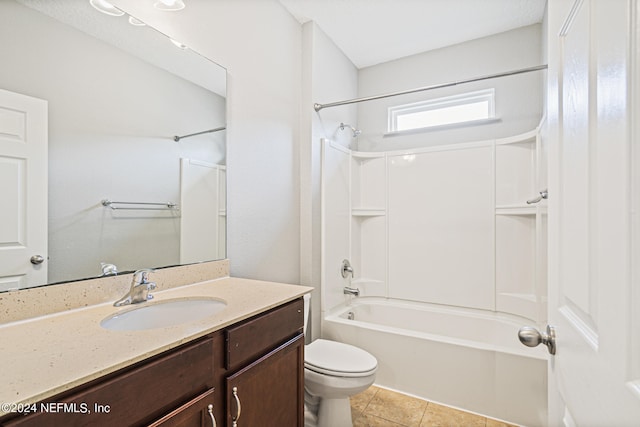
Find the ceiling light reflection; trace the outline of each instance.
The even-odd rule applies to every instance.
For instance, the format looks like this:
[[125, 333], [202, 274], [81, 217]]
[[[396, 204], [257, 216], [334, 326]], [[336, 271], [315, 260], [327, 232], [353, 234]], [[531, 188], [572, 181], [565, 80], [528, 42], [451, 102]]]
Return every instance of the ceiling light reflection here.
[[181, 49], [187, 49], [188, 47], [184, 44], [180, 42], [170, 38], [169, 40], [176, 46]]
[[94, 8], [102, 13], [113, 16], [123, 16], [125, 12], [123, 12], [105, 0], [89, 0], [89, 2]]
[[137, 19], [132, 16], [129, 16], [128, 20], [131, 25], [138, 26], [146, 26], [146, 24], [144, 22]]
[[169, 11], [176, 11], [181, 10], [185, 8], [185, 3], [181, 0], [158, 0], [154, 5], [154, 7], [160, 10]]

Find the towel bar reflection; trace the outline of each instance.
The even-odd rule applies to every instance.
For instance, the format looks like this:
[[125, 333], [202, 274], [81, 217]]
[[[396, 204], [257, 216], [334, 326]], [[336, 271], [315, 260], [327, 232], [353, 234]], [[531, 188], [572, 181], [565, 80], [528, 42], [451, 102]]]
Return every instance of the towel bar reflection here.
[[[178, 205], [172, 202], [162, 202], [158, 203], [150, 202], [134, 202], [112, 201], [108, 199], [104, 199], [100, 202], [103, 206], [111, 208], [113, 210], [179, 210]], [[129, 205], [127, 206], [117, 206], [119, 205]]]
[[546, 189], [539, 192], [539, 196], [533, 199], [527, 200], [526, 203], [529, 204], [534, 204], [539, 202], [544, 199], [547, 199], [548, 197], [548, 190]]

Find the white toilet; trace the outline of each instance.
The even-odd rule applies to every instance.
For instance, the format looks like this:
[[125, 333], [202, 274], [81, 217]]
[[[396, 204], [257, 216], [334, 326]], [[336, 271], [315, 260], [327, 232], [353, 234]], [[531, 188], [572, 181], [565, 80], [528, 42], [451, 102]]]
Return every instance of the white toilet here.
[[[349, 397], [365, 390], [374, 383], [377, 366], [376, 358], [362, 349], [351, 345], [323, 339], [318, 339], [305, 346], [305, 427], [352, 427], [351, 413]], [[306, 332], [308, 320], [310, 295], [306, 294], [304, 298], [305, 305], [304, 324]]]

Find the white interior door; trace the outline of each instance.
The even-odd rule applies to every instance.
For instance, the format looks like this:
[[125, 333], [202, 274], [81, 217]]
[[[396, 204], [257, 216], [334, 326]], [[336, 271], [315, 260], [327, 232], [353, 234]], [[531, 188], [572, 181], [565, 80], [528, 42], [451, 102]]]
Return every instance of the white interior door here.
[[44, 284], [47, 280], [47, 102], [42, 100], [0, 89], [0, 291]]
[[630, 161], [639, 141], [633, 117], [635, 106], [629, 101], [638, 100], [637, 37], [637, 0], [555, 0], [549, 2], [549, 101], [548, 105], [549, 141], [549, 322], [556, 330], [557, 353], [550, 361], [549, 393], [550, 425], [583, 426], [640, 426], [640, 327], [637, 313], [640, 309], [635, 273], [640, 271], [632, 261], [640, 243], [633, 221], [632, 206], [639, 190], [632, 185], [634, 173], [640, 165]]

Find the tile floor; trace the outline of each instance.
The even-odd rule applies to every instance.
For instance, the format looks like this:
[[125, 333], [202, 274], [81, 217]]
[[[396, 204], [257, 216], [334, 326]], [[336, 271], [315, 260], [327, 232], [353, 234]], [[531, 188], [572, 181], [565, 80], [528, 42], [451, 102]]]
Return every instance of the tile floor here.
[[515, 426], [481, 416], [465, 412], [381, 388], [373, 386], [365, 391], [351, 398], [352, 415], [354, 427], [500, 427], [515, 427]]

